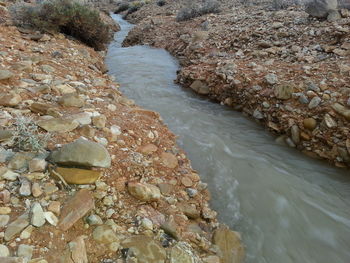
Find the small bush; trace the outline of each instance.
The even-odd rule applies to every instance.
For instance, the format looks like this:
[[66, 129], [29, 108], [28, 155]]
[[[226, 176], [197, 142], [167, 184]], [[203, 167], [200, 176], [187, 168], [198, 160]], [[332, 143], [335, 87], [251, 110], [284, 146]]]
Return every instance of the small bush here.
[[201, 15], [212, 13], [219, 13], [220, 11], [220, 6], [219, 2], [218, 2], [214, 0], [208, 0], [207, 2], [206, 0], [200, 9], [200, 11], [199, 11]]
[[10, 11], [13, 19], [17, 26], [28, 27], [45, 32], [60, 32], [71, 36], [98, 50], [103, 50], [111, 38], [110, 29], [101, 19], [99, 13], [95, 10], [76, 2], [74, 2], [67, 0], [55, 0], [51, 1], [47, 1], [34, 5], [21, 4], [13, 6]]
[[203, 16], [201, 15], [212, 13], [219, 13], [220, 11], [220, 3], [214, 0], [207, 0], [201, 5], [203, 6], [197, 6], [185, 7], [179, 10], [179, 11], [176, 17], [176, 21], [181, 22], [179, 21], [184, 21], [192, 19], [196, 17]]
[[129, 15], [139, 10], [145, 3], [145, 2], [140, 1], [136, 1], [132, 3], [131, 4], [127, 12], [124, 16], [123, 18], [126, 19], [128, 15]]
[[200, 16], [199, 12], [198, 12], [193, 8], [189, 7], [185, 7], [180, 9], [176, 17], [176, 21], [181, 22], [179, 21], [184, 21], [189, 20], [196, 17]]
[[47, 143], [50, 137], [50, 133], [42, 134], [38, 133], [38, 127], [31, 118], [27, 118], [22, 116], [17, 116], [16, 121], [13, 125], [14, 129], [12, 140], [15, 148], [21, 151], [31, 151], [40, 152], [44, 151]]
[[166, 5], [166, 1], [164, 0], [159, 0], [155, 3], [159, 6], [162, 7], [162, 6]]
[[117, 9], [117, 10], [113, 13], [118, 14], [129, 9], [130, 5], [128, 2], [123, 2], [121, 3], [120, 3]]

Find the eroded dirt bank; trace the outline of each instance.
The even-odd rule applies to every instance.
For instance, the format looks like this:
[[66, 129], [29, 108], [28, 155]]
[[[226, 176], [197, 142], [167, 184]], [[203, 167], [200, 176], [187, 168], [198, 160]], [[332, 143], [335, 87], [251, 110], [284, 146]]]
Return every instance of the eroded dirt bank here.
[[172, 1], [161, 7], [154, 3], [146, 4], [138, 11], [127, 17], [137, 24], [124, 43], [125, 46], [140, 44], [145, 44], [166, 49], [180, 61], [182, 68], [179, 72], [177, 81], [183, 86], [191, 88], [196, 92], [249, 115], [264, 125], [272, 132], [281, 136], [279, 140], [313, 157], [325, 159], [339, 167], [348, 167], [350, 163], [350, 140], [349, 136], [350, 124], [349, 54], [350, 50], [349, 27], [349, 12], [342, 9], [342, 18], [334, 22], [311, 20], [301, 7], [290, 7], [286, 10], [273, 11], [261, 6], [248, 7], [237, 4], [223, 4], [221, 13], [202, 16], [188, 21], [176, 22], [175, 16], [182, 4]]
[[[241, 262], [244, 253], [239, 234], [217, 223], [216, 214], [208, 205], [210, 194], [182, 150], [176, 145], [175, 137], [162, 122], [159, 114], [140, 108], [120, 93], [118, 85], [107, 75], [103, 60], [103, 53], [98, 53], [76, 41], [67, 39], [64, 35], [43, 35], [27, 30], [19, 30], [4, 18], [0, 23], [0, 196], [0, 262], [7, 262], [138, 262], [151, 263], [160, 262], [205, 262], [209, 263], [228, 262]], [[35, 138], [43, 139], [45, 133], [50, 135], [45, 151], [38, 152], [17, 150], [36, 142]], [[7, 4], [1, 1], [0, 12], [7, 15]]]

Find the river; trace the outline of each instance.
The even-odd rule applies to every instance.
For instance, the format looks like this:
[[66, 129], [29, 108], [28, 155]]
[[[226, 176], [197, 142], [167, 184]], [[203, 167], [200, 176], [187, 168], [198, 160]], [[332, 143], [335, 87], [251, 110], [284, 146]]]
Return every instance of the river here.
[[334, 168], [322, 162], [308, 158], [295, 150], [278, 144], [260, 125], [228, 108], [199, 97], [173, 83], [180, 64], [165, 50], [152, 48], [147, 46], [121, 47], [121, 43], [133, 26], [117, 15], [112, 16], [121, 25], [121, 31], [116, 33], [114, 41], [109, 46], [106, 62], [110, 72], [121, 85], [122, 92], [142, 107], [159, 112], [165, 122], [174, 133], [179, 136], [178, 143], [185, 150], [195, 169], [199, 171], [203, 181], [207, 183], [212, 195], [211, 205], [217, 212], [221, 221], [241, 233], [247, 252], [245, 263], [350, 263], [350, 171]]

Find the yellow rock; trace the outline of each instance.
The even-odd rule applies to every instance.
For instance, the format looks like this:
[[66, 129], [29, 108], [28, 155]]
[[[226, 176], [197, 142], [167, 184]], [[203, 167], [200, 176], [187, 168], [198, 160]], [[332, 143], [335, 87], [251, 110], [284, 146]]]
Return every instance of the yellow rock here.
[[228, 227], [224, 226], [220, 226], [214, 233], [213, 238], [213, 242], [219, 249], [221, 253], [220, 258], [221, 256], [221, 262], [224, 263], [239, 263], [243, 261], [245, 254], [244, 248], [241, 242], [241, 239], [239, 233], [230, 230]]
[[[57, 167], [54, 171], [62, 176], [67, 183], [72, 184], [91, 184], [95, 182], [102, 174], [102, 172], [100, 171], [95, 170], [91, 170], [75, 168], [69, 168]], [[57, 176], [52, 170], [50, 175], [56, 178], [57, 178]]]

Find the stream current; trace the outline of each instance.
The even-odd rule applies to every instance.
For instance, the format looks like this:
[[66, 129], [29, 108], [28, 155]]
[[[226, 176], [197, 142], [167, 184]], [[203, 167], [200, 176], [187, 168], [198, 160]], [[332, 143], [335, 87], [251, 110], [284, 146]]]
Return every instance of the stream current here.
[[243, 242], [246, 248], [246, 263], [350, 263], [350, 184], [349, 171], [334, 168], [322, 162], [308, 158], [295, 150], [279, 145], [261, 126], [232, 110], [199, 97], [188, 90], [182, 88], [174, 83], [179, 64], [169, 53], [162, 49], [157, 49], [146, 46], [122, 47], [122, 42], [133, 26], [117, 15], [112, 15], [121, 27], [121, 31], [117, 32], [114, 40], [109, 47], [106, 61], [110, 74], [116, 77], [123, 93], [144, 108], [159, 112], [164, 121], [175, 134], [179, 136], [178, 143], [186, 152], [194, 167], [200, 174], [203, 181], [207, 183], [212, 196], [211, 205], [218, 213], [219, 220], [242, 234]]

